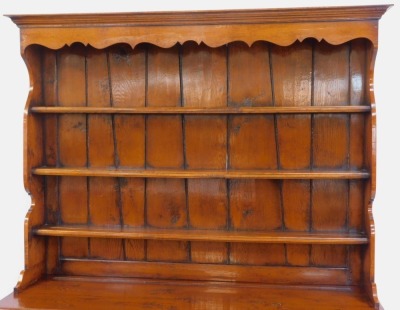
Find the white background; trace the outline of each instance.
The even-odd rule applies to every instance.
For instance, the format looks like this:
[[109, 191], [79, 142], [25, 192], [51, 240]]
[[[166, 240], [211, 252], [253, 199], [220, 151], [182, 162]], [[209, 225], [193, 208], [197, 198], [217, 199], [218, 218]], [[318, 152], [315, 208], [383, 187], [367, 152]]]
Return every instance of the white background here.
[[[398, 49], [400, 26], [400, 3], [396, 0], [391, 0], [396, 5], [384, 15], [380, 23], [379, 50], [376, 65], [375, 82], [378, 122], [378, 170], [377, 193], [374, 206], [377, 236], [376, 245], [376, 278], [380, 300], [386, 310], [400, 309], [400, 302], [398, 302], [400, 269], [398, 264], [400, 256], [399, 245], [399, 187], [400, 166], [398, 161], [400, 157], [400, 115], [399, 100], [398, 96], [400, 88], [400, 54]], [[19, 277], [19, 273], [23, 268], [23, 220], [30, 203], [30, 199], [23, 189], [22, 168], [22, 127], [23, 111], [28, 91], [28, 78], [25, 66], [19, 55], [19, 33], [17, 27], [7, 18], [0, 15], [0, 232], [0, 298], [11, 292]], [[236, 1], [174, 1], [126, 1], [120, 0], [106, 1], [62, 0], [56, 1], [0, 0], [0, 14], [21, 13], [46, 13], [144, 11], [231, 9], [282, 7], [384, 4], [389, 2], [377, 1], [321, 1], [304, 0], [292, 1], [260, 1], [256, 0]]]

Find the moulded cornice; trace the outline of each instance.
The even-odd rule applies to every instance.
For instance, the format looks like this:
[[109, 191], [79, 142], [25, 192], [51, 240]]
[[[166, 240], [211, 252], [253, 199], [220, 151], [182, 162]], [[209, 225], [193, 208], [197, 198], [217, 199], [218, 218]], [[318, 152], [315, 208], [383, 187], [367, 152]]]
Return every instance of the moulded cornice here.
[[162, 26], [195, 25], [234, 24], [250, 24], [302, 22], [340, 21], [363, 20], [376, 20], [381, 18], [381, 17], [391, 5], [373, 5], [371, 6], [320, 7], [308, 8], [299, 8], [243, 10], [209, 11], [192, 11], [158, 12], [116, 13], [90, 14], [64, 14], [42, 15], [7, 15], [20, 27], [52, 27], [103, 26], [121, 25], [130, 26]]

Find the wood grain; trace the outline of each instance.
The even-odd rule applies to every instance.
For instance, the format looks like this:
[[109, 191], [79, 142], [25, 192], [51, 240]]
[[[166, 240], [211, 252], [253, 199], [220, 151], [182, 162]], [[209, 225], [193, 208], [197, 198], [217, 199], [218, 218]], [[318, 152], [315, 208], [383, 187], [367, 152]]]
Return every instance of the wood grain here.
[[[121, 46], [111, 48], [108, 52], [112, 101], [112, 106], [110, 109], [141, 108], [145, 107], [145, 76], [146, 78], [145, 67], [146, 52], [143, 47], [139, 47], [133, 51], [130, 47]], [[123, 167], [144, 167], [145, 157], [145, 120], [144, 116], [138, 115], [114, 115], [115, 133], [115, 142], [118, 166]], [[127, 136], [126, 132], [130, 132]]]
[[[212, 180], [194, 179], [188, 181], [188, 200], [190, 219], [190, 227], [205, 229], [223, 229], [227, 227], [227, 193], [226, 182], [223, 180], [210, 179]], [[211, 218], [209, 213], [212, 212], [213, 216]]]
[[[320, 21], [305, 21], [298, 23], [280, 23], [258, 24], [253, 21], [249, 24], [230, 24], [223, 27], [214, 24], [185, 26], [176, 25], [167, 27], [163, 26], [155, 26], [150, 33], [147, 25], [140, 26], [134, 23], [131, 27], [126, 24], [115, 24], [104, 31], [103, 27], [98, 27], [94, 24], [90, 27], [81, 27], [77, 25], [66, 27], [57, 27], [58, 36], [54, 35], [54, 28], [46, 27], [23, 27], [23, 33], [21, 44], [23, 50], [31, 44], [39, 44], [54, 49], [59, 49], [66, 44], [70, 45], [76, 42], [83, 42], [99, 49], [105, 48], [118, 43], [128, 43], [132, 48], [144, 42], [153, 44], [163, 48], [170, 48], [179, 43], [193, 41], [199, 44], [203, 41], [207, 46], [215, 48], [231, 42], [241, 41], [250, 46], [257, 41], [264, 41], [287, 47], [297, 40], [301, 42], [306, 39], [312, 37], [322, 40], [334, 45], [338, 45], [349, 41], [355, 38], [367, 38], [376, 48], [377, 44], [378, 19], [350, 20], [346, 23], [334, 20], [343, 18], [340, 13], [334, 12], [328, 20]], [[379, 13], [382, 14], [389, 6], [383, 6]], [[303, 15], [303, 19], [309, 19], [311, 14]], [[352, 19], [359, 14], [353, 12]], [[321, 12], [316, 12], [314, 16], [318, 16]]]
[[[58, 86], [57, 79], [57, 53], [44, 48], [42, 56], [42, 69], [43, 75], [42, 79], [43, 89], [43, 104], [46, 106], [53, 106], [58, 104], [57, 87]], [[47, 115], [43, 120], [44, 139], [45, 143], [44, 147], [45, 161], [45, 166], [58, 166], [58, 144], [57, 137], [58, 115]], [[60, 217], [60, 213], [58, 201], [58, 177], [45, 177], [45, 183], [46, 223], [52, 225], [59, 224]], [[52, 238], [47, 240], [47, 274], [54, 274], [58, 266], [60, 244], [58, 238]]]
[[[311, 181], [299, 180], [292, 180], [288, 181], [286, 180], [282, 182], [282, 204], [283, 208], [285, 231], [309, 231], [311, 224], [311, 197], [310, 193]], [[286, 245], [286, 256], [288, 264], [298, 266], [308, 266], [310, 262], [310, 245]]]
[[[366, 43], [362, 40], [356, 40], [350, 43], [350, 105], [368, 105], [367, 88], [367, 52]], [[350, 115], [349, 134], [350, 143], [349, 146], [349, 160], [348, 164], [350, 169], [355, 169], [365, 166], [365, 148], [366, 138], [364, 134], [366, 130], [365, 123], [365, 117]], [[363, 194], [365, 190], [365, 182], [359, 182], [349, 181], [349, 199], [348, 222], [348, 231], [365, 231], [365, 226], [364, 215], [366, 212], [366, 207], [365, 198]], [[360, 283], [362, 278], [362, 272], [361, 263], [363, 254], [362, 249], [355, 247], [349, 247], [349, 267], [353, 276], [353, 281]]]
[[[271, 73], [273, 77], [274, 106], [279, 107], [285, 107], [289, 106], [304, 107], [312, 106], [312, 92], [313, 50], [311, 42], [306, 41], [302, 43], [296, 43], [289, 47], [272, 46], [270, 51], [271, 63]], [[275, 131], [277, 142], [278, 161], [280, 169], [306, 169], [311, 167], [311, 115], [307, 114], [299, 115], [275, 115]], [[310, 226], [310, 181], [306, 180], [296, 181], [284, 181], [280, 184], [284, 228], [288, 230], [298, 230], [307, 231]], [[310, 247], [306, 245], [286, 245], [286, 258], [289, 265], [307, 266], [309, 262]]]
[[[187, 186], [188, 198], [187, 202], [189, 217], [189, 222], [191, 230], [185, 232], [186, 236], [191, 233], [196, 231], [195, 229], [201, 229], [199, 234], [206, 236], [211, 229], [226, 229], [228, 222], [227, 182], [223, 180], [210, 179], [212, 180], [192, 179], [194, 180], [187, 180]], [[228, 248], [226, 244], [222, 243], [211, 243], [211, 238], [203, 238], [199, 241], [191, 242], [191, 258], [192, 262], [205, 263], [223, 263], [227, 261], [228, 257]], [[219, 240], [222, 241], [231, 241], [229, 240]], [[212, 212], [213, 216], [209, 217]]]
[[[114, 178], [101, 178], [96, 177], [88, 179], [89, 206], [89, 220], [91, 224], [103, 226], [106, 225], [115, 225], [121, 223], [119, 204], [118, 181]], [[114, 133], [114, 122], [111, 115], [88, 115], [88, 139], [87, 143], [88, 155], [88, 166], [94, 168], [98, 167], [103, 168], [115, 165]], [[109, 70], [107, 54], [102, 51], [96, 50], [89, 50], [86, 60], [87, 88], [87, 105], [111, 106], [111, 97], [110, 89]], [[90, 254], [92, 257], [108, 259], [119, 259], [124, 257], [123, 245], [121, 240], [114, 240], [108, 239], [104, 240], [94, 239], [90, 239]]]
[[[341, 105], [346, 102], [349, 104], [350, 84], [350, 47], [348, 43], [332, 48], [324, 43], [315, 47], [314, 62], [314, 104], [323, 105]], [[349, 158], [349, 115], [314, 115], [313, 120], [313, 168], [326, 168], [347, 169]], [[316, 230], [346, 230], [348, 223], [349, 197], [349, 183], [344, 181], [323, 180], [325, 181], [313, 181], [312, 188], [312, 228]], [[323, 247], [313, 246], [311, 256], [313, 264], [345, 265], [347, 258], [347, 249], [343, 247]]]
[[[272, 105], [271, 79], [269, 72], [269, 56], [268, 52], [269, 46], [266, 42], [257, 42], [249, 48], [245, 43], [238, 42], [229, 44], [229, 106], [239, 109], [244, 109], [247, 107], [263, 107]], [[264, 108], [263, 110], [268, 110]]]
[[[85, 51], [82, 45], [76, 45], [59, 51], [58, 56], [58, 104], [61, 106], [86, 106], [86, 84]], [[87, 121], [85, 116], [81, 115], [60, 115], [58, 122], [58, 141], [59, 165], [63, 167], [77, 166], [82, 167], [87, 167]], [[77, 178], [63, 177], [59, 179], [59, 199], [60, 217], [61, 223], [68, 224], [86, 224], [88, 221], [88, 197], [87, 178], [83, 176]], [[66, 257], [85, 256], [89, 255], [88, 240], [82, 239], [77, 240], [73, 239], [63, 238], [61, 245], [61, 255]]]
[[[36, 309], [61, 308], [77, 309], [82, 308], [105, 309], [117, 309], [121, 310], [154, 308], [159, 309], [167, 308], [186, 309], [201, 309], [224, 308], [227, 304], [230, 308], [259, 310], [270, 309], [276, 309], [281, 306], [287, 309], [300, 310], [305, 309], [321, 309], [332, 310], [349, 307], [360, 310], [370, 310], [375, 309], [364, 299], [364, 293], [360, 288], [354, 287], [328, 286], [298, 286], [231, 283], [187, 281], [182, 285], [181, 281], [130, 279], [109, 282], [109, 278], [97, 278], [59, 277], [46, 280], [16, 296], [11, 295], [1, 302], [0, 306], [9, 309], [19, 309], [19, 305], [24, 304]], [[65, 297], [61, 300], [57, 297], [61, 295]], [[45, 298], [36, 298], [40, 295]], [[125, 292], [130, 292], [129, 296]]]
[[231, 181], [230, 187], [231, 224], [233, 229], [238, 230], [276, 230], [281, 228], [282, 222], [281, 213], [279, 208], [280, 204], [279, 184], [275, 181], [265, 180], [247, 180], [245, 181]]
[[[170, 116], [149, 116], [146, 121], [146, 168], [183, 168], [184, 164], [183, 143], [183, 137], [181, 117], [176, 115]], [[180, 70], [178, 50], [177, 46], [168, 50], [150, 46], [148, 50], [147, 69], [147, 106], [177, 106], [181, 105], [180, 82]], [[158, 179], [146, 180], [146, 223], [151, 226], [169, 228], [187, 226], [187, 219], [185, 181], [180, 180]], [[188, 242], [178, 241], [160, 241], [148, 240], [147, 245], [147, 260], [178, 261], [186, 261], [189, 256]]]
[[[128, 46], [114, 46], [107, 51], [108, 55], [110, 87], [112, 109], [131, 107], [144, 108], [146, 99], [145, 97], [146, 81], [146, 49], [142, 46], [133, 50]], [[140, 115], [113, 115], [114, 131], [115, 163], [116, 167], [126, 167], [145, 168], [145, 117]], [[122, 225], [130, 227], [145, 226], [145, 179], [136, 178], [118, 178], [118, 185], [119, 205], [121, 216], [120, 221]], [[124, 240], [125, 259], [130, 260], [143, 260], [145, 257], [145, 240], [129, 240]]]
[[[226, 48], [211, 49], [204, 45], [199, 45], [192, 43], [188, 43], [182, 46], [181, 55], [181, 71], [182, 105], [186, 108], [197, 108], [210, 109], [227, 107], [227, 86], [226, 82], [227, 70]], [[211, 116], [207, 115], [190, 116], [182, 115], [184, 143], [185, 169], [203, 170], [208, 169], [222, 169], [226, 168], [227, 148], [227, 116]], [[228, 219], [227, 182], [223, 180], [211, 179], [190, 179], [185, 181], [187, 197], [188, 226], [192, 228], [215, 229], [227, 227]], [[224, 243], [190, 242], [190, 249], [191, 261], [199, 263], [225, 263], [228, 259], [228, 245]], [[211, 211], [213, 215], [212, 220], [210, 216]]]
[[[277, 169], [277, 162], [276, 153], [270, 151], [276, 149], [274, 130], [274, 124], [273, 117], [269, 116], [231, 116], [229, 123], [229, 167], [236, 170], [253, 169]], [[254, 141], [259, 141], [258, 143], [254, 143]]]

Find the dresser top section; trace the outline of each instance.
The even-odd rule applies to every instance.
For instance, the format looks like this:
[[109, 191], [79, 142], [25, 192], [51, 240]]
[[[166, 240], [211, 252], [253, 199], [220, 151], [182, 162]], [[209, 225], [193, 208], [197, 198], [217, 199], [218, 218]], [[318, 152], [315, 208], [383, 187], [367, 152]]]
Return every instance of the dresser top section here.
[[292, 23], [303, 22], [340, 21], [371, 20], [377, 20], [393, 5], [371, 5], [369, 6], [318, 7], [274, 9], [230, 10], [206, 11], [191, 11], [157, 12], [115, 13], [81, 14], [57, 14], [35, 15], [7, 15], [20, 27], [54, 27], [99, 26], [110, 26], [114, 25], [125, 26], [169, 26], [192, 25], [238, 24]]

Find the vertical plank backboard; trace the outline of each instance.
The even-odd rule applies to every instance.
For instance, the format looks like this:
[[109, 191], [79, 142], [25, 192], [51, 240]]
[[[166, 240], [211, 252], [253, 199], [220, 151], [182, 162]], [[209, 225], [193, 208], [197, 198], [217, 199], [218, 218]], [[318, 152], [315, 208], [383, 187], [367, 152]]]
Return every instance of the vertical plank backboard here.
[[[121, 216], [118, 204], [117, 179], [113, 178], [90, 177], [88, 182], [89, 204], [89, 218], [90, 224], [95, 226], [118, 225], [121, 223]], [[113, 131], [114, 123], [111, 115], [88, 115], [88, 166], [92, 168], [98, 168], [111, 167], [115, 166], [114, 136]], [[105, 51], [88, 48], [87, 55], [87, 105], [90, 107], [107, 107], [111, 105], [109, 73], [107, 53]], [[112, 259], [120, 259], [124, 257], [122, 241], [118, 239], [98, 239], [92, 238], [90, 241], [90, 255], [95, 258]]]
[[[308, 41], [300, 43], [298, 42], [288, 47], [273, 46], [271, 50], [271, 70], [273, 77], [273, 89], [275, 106], [310, 106], [312, 102], [312, 44]], [[275, 127], [279, 153], [279, 169], [309, 169], [311, 161], [311, 115], [275, 115]], [[283, 180], [281, 188], [285, 230], [302, 231], [309, 231], [310, 225], [310, 180]], [[309, 264], [310, 245], [286, 245], [288, 265], [306, 266]]]
[[[349, 105], [349, 73], [350, 53], [349, 44], [344, 44], [337, 46], [332, 46], [323, 41], [315, 45], [314, 56], [314, 105], [324, 106]], [[342, 114], [322, 114], [313, 116], [313, 149], [313, 169], [347, 169], [349, 157], [349, 116]], [[315, 180], [312, 184], [312, 229], [316, 231], [345, 231], [348, 224], [349, 189], [347, 180]], [[334, 266], [345, 265], [347, 261], [347, 252], [345, 246], [316, 246], [312, 246], [312, 263], [316, 265], [330, 265]]]
[[[48, 106], [54, 106], [58, 105], [58, 95], [57, 90], [58, 86], [57, 75], [57, 52], [42, 48], [43, 98], [43, 105]], [[45, 148], [44, 152], [45, 156], [45, 165], [52, 167], [58, 166], [57, 128], [58, 124], [58, 119], [57, 115], [47, 115], [43, 120]], [[55, 225], [59, 224], [60, 217], [60, 213], [58, 201], [58, 177], [45, 177], [45, 189], [46, 223], [50, 225]], [[59, 238], [49, 238], [47, 241], [47, 273], [52, 274], [57, 271], [59, 250]]]
[[[151, 45], [148, 52], [147, 69], [147, 107], [169, 107], [180, 106], [181, 101], [180, 84], [180, 71], [179, 50], [178, 46], [168, 49], [159, 48]], [[182, 119], [179, 115], [167, 116], [155, 116], [147, 116], [146, 129], [146, 165], [147, 169], [156, 168], [184, 168]], [[185, 180], [157, 179], [148, 179], [146, 183], [146, 225], [165, 228], [172, 227], [187, 227], [187, 216], [185, 186]], [[166, 241], [148, 240], [147, 245], [147, 259], [162, 261], [186, 261], [190, 257], [189, 242], [179, 241]]]
[[[350, 61], [350, 105], [365, 105], [367, 104], [365, 96], [366, 88], [366, 69], [367, 65], [366, 52], [366, 42], [363, 40], [356, 40], [351, 42]], [[349, 169], [363, 169], [365, 164], [364, 159], [365, 139], [364, 135], [365, 129], [365, 115], [353, 114], [350, 117], [349, 133], [350, 137], [349, 146]], [[349, 229], [356, 231], [362, 231], [364, 226], [363, 219], [364, 210], [363, 212], [364, 199], [363, 194], [364, 182], [355, 180], [350, 182], [350, 192]]]
[[[364, 105], [368, 104], [366, 97], [367, 73], [366, 75], [367, 65], [367, 45], [365, 41], [361, 39], [350, 42], [350, 105]], [[350, 115], [349, 142], [349, 169], [363, 169], [365, 165], [364, 151], [365, 147], [365, 115], [355, 114]], [[365, 232], [365, 225], [364, 221], [365, 205], [364, 197], [365, 189], [365, 181], [350, 180], [349, 183], [349, 209], [348, 230], [351, 232]], [[361, 265], [362, 249], [359, 247], [349, 247], [349, 262], [351, 271], [352, 281], [356, 283], [360, 283], [362, 278], [362, 270]]]
[[[72, 45], [74, 46], [62, 48], [58, 53], [58, 100], [59, 106], [86, 106], [86, 53], [85, 48], [81, 45]], [[87, 167], [87, 123], [85, 115], [72, 115], [64, 114], [59, 116], [58, 125], [58, 147], [59, 165], [62, 167]], [[62, 224], [88, 224], [88, 198], [87, 177], [61, 177], [59, 180], [59, 188], [60, 216]], [[84, 238], [63, 238], [61, 246], [61, 255], [67, 257], [87, 257], [89, 253], [88, 243], [88, 239]]]
[[[241, 43], [233, 43], [229, 45], [228, 74], [228, 106], [271, 106], [273, 102], [271, 86], [269, 47], [267, 43], [259, 42], [250, 47]], [[278, 181], [264, 180], [252, 180], [233, 180], [229, 181], [230, 226], [232, 230], [278, 230], [282, 229], [281, 199]], [[277, 162], [276, 143], [274, 125], [274, 117], [270, 115], [241, 116], [229, 116], [228, 123], [228, 165], [230, 169], [277, 169]], [[285, 249], [283, 245], [233, 243], [230, 250], [230, 262], [238, 264], [285, 264]]]
[[[120, 46], [111, 47], [108, 52], [109, 62], [109, 70], [112, 100], [112, 106], [117, 107], [145, 107], [146, 71], [146, 58], [147, 52], [144, 46], [137, 46], [133, 51], [130, 46], [118, 45]], [[145, 168], [145, 117], [142, 115], [113, 115], [114, 125], [113, 131], [115, 147], [116, 166], [123, 168]], [[143, 227], [145, 223], [145, 180], [133, 178], [122, 178], [118, 180], [118, 192], [119, 206], [122, 217], [120, 222], [124, 226]], [[145, 240], [138, 240], [126, 239], [124, 242], [125, 259], [130, 260], [143, 260], [145, 257]]]
[[[206, 108], [227, 107], [227, 86], [226, 79], [227, 75], [226, 54], [226, 47], [210, 48], [203, 44], [199, 46], [194, 43], [187, 43], [183, 45], [182, 56], [182, 72], [181, 70], [183, 98], [182, 104], [186, 107], [199, 107]], [[227, 146], [227, 116], [183, 116], [185, 167], [189, 169], [216, 169], [221, 170], [226, 168]], [[225, 180], [217, 179], [188, 179], [187, 184], [187, 205], [189, 217], [189, 224], [191, 228], [202, 229], [226, 229], [228, 216], [227, 187]], [[191, 242], [191, 261], [199, 263], [222, 263], [227, 261], [227, 243]], [[213, 219], [209, 220], [212, 212]]]
[[271, 80], [269, 66], [268, 43], [264, 42], [256, 42], [249, 48], [244, 42], [237, 42], [229, 44], [229, 106], [267, 106], [272, 105]]
[[[281, 47], [260, 41], [250, 47], [238, 42], [217, 48], [191, 42], [165, 49], [147, 44], [139, 45], [134, 49], [126, 45], [117, 45], [101, 50], [76, 44], [56, 52], [44, 50], [41, 64], [46, 72], [43, 82], [43, 100], [45, 105], [104, 107], [170, 107], [209, 108], [273, 106], [277, 107], [355, 105], [365, 104], [366, 53], [364, 40], [358, 40], [338, 46], [307, 40], [287, 47]], [[47, 115], [44, 122], [46, 165], [64, 167], [149, 169], [234, 170], [358, 170], [364, 168], [365, 160], [363, 155], [365, 123], [363, 114], [211, 115], [76, 114]], [[152, 179], [88, 177], [47, 177], [46, 182], [47, 224], [88, 224], [94, 226], [144, 227], [209, 230], [327, 232], [363, 232], [364, 180], [290, 180]], [[61, 241], [61, 258], [76, 258], [255, 265], [274, 265], [336, 267], [349, 269], [349, 281], [360, 284], [362, 252], [360, 247], [337, 245], [310, 245], [173, 241], [69, 238]], [[58, 238], [48, 238], [48, 273], [56, 273], [58, 264]]]

